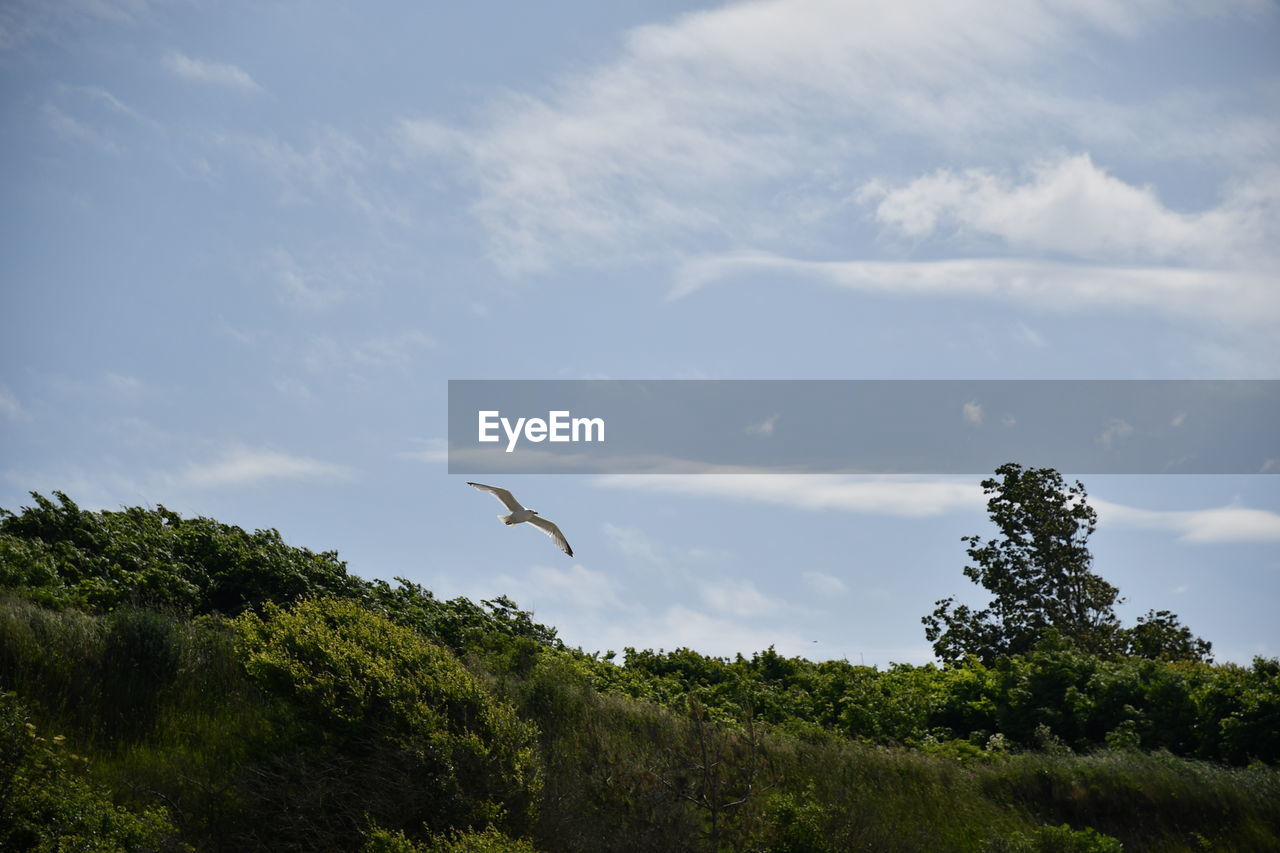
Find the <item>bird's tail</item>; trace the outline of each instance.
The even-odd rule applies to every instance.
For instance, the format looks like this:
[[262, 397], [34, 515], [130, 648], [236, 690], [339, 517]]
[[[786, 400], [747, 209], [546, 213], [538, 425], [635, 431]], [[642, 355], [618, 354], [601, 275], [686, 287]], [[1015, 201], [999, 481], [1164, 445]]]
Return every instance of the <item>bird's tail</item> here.
[[512, 519], [512, 514], [504, 515], [500, 515], [496, 516], [507, 525], [512, 525], [511, 517]]

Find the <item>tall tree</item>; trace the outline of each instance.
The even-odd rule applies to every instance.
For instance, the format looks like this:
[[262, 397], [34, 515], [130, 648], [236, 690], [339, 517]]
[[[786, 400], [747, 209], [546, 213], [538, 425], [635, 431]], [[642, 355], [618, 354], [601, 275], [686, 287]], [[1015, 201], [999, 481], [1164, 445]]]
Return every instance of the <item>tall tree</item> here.
[[1091, 571], [1092, 557], [1086, 544], [1096, 525], [1096, 513], [1087, 503], [1083, 483], [1068, 486], [1058, 472], [1050, 468], [1027, 468], [1007, 462], [981, 484], [988, 498], [988, 512], [1002, 537], [986, 541], [977, 535], [963, 537], [971, 563], [963, 573], [993, 595], [990, 605], [977, 611], [950, 598], [939, 600], [933, 613], [921, 619], [938, 658], [951, 663], [972, 654], [989, 663], [1002, 654], [1026, 653], [1051, 630], [1092, 652], [1113, 651], [1119, 631], [1114, 609], [1119, 590]]

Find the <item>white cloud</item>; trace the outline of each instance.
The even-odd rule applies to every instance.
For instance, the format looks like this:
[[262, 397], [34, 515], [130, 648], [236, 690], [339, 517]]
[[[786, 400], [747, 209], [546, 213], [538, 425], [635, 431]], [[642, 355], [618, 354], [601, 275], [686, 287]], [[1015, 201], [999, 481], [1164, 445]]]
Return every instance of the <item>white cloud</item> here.
[[[279, 187], [278, 204], [288, 208], [312, 205], [320, 202], [341, 204], [381, 236], [386, 228], [394, 229], [410, 224], [413, 193], [405, 193], [402, 175], [398, 170], [385, 171], [387, 155], [379, 146], [380, 139], [361, 140], [352, 134], [330, 126], [322, 126], [308, 132], [305, 141], [297, 142], [271, 135], [220, 133], [213, 140], [217, 146], [240, 157], [250, 166], [260, 170]], [[377, 255], [367, 254], [348, 260], [326, 251], [319, 265], [341, 265], [343, 274], [369, 278], [373, 269], [387, 266]]]
[[696, 546], [688, 546], [672, 542], [660, 542], [641, 529], [605, 522], [601, 529], [609, 543], [624, 559], [622, 565], [634, 572], [643, 572], [647, 584], [660, 584], [671, 590], [685, 594], [689, 588], [690, 573], [700, 572], [709, 567], [722, 567], [728, 564], [740, 565], [740, 559], [730, 552], [721, 549]]
[[605, 644], [617, 649], [627, 646], [670, 650], [680, 647], [692, 648], [705, 654], [729, 656], [741, 653], [746, 655], [774, 646], [780, 654], [789, 655], [814, 654], [812, 645], [793, 630], [748, 624], [732, 619], [711, 615], [684, 605], [672, 605], [659, 616], [633, 620], [630, 624], [620, 623], [606, 630], [603, 635], [609, 640]]
[[8, 503], [10, 509], [24, 503], [29, 492], [35, 491], [47, 494], [58, 489], [73, 497], [84, 510], [115, 510], [126, 502], [145, 503], [155, 500], [155, 491], [151, 484], [142, 482], [119, 470], [108, 470], [99, 464], [91, 470], [74, 463], [61, 462], [50, 468], [40, 471], [7, 469], [0, 473], [0, 478], [18, 491]]
[[594, 483], [608, 487], [765, 503], [805, 510], [830, 510], [907, 517], [924, 517], [982, 508], [984, 500], [980, 487], [969, 479], [923, 479], [907, 477], [824, 475], [752, 474], [669, 474], [665, 475], [608, 475], [595, 478]]
[[163, 59], [164, 66], [174, 74], [185, 79], [253, 92], [262, 91], [260, 87], [246, 71], [232, 64], [214, 62], [190, 57], [178, 51], [170, 51]]
[[1134, 426], [1121, 419], [1114, 419], [1108, 423], [1105, 429], [1097, 438], [1098, 443], [1108, 450], [1112, 449], [1121, 441], [1131, 436], [1134, 432]]
[[628, 558], [655, 565], [665, 565], [668, 561], [657, 544], [642, 531], [636, 528], [619, 526], [606, 521], [602, 528], [605, 535], [615, 549]]
[[576, 564], [564, 569], [542, 566], [531, 567], [524, 577], [500, 576], [496, 582], [517, 601], [536, 601], [540, 609], [569, 607], [591, 611], [626, 609], [616, 584], [604, 573]]
[[270, 253], [270, 262], [284, 298], [289, 302], [313, 310], [319, 310], [333, 306], [345, 298], [348, 290], [346, 284], [335, 278], [332, 268], [327, 265], [309, 264], [305, 266], [291, 253], [283, 249], [277, 249]]
[[[555, 626], [561, 638], [568, 644], [593, 649], [653, 648], [672, 649], [685, 646], [710, 655], [730, 655], [760, 651], [774, 644], [783, 655], [813, 654], [815, 648], [791, 629], [759, 624], [761, 605], [748, 593], [712, 589], [710, 596], [726, 607], [711, 613], [678, 602], [654, 609], [634, 601], [635, 596], [606, 573], [576, 565], [566, 569], [535, 566], [521, 574], [505, 574], [464, 592], [475, 600], [503, 592], [535, 613], [535, 618]], [[748, 610], [752, 616], [739, 616], [731, 612], [735, 608]]]
[[104, 387], [110, 392], [116, 395], [130, 397], [138, 395], [145, 389], [144, 383], [134, 376], [108, 371], [103, 376]]
[[1184, 262], [1200, 266], [1234, 267], [1255, 264], [1259, 256], [1272, 256], [1280, 198], [1280, 182], [1270, 175], [1239, 189], [1217, 207], [1197, 213], [1179, 213], [1162, 204], [1151, 187], [1135, 187], [1098, 168], [1087, 153], [1035, 163], [1023, 183], [979, 168], [960, 172], [943, 169], [891, 190], [877, 181], [865, 186], [859, 195], [864, 200], [877, 200], [875, 219], [912, 238], [925, 238], [945, 229], [993, 236], [1016, 251], [1059, 252], [1086, 259], [1103, 261]]
[[[996, 0], [920, 0], [891, 4], [842, 0], [760, 0], [730, 4], [631, 31], [615, 60], [562, 78], [537, 94], [518, 94], [488, 106], [474, 129], [453, 128], [431, 118], [405, 118], [396, 127], [397, 141], [429, 163], [455, 158], [448, 173], [464, 176], [478, 192], [473, 212], [489, 231], [494, 259], [510, 272], [631, 255], [665, 254], [716, 240], [732, 246], [759, 244], [762, 238], [805, 240], [815, 221], [843, 219], [851, 190], [864, 182], [865, 155], [908, 139], [946, 149], [988, 153], [1039, 145], [1049, 124], [1070, 144], [1132, 148], [1132, 136], [1175, 106], [1132, 107], [1072, 96], [1053, 74], [1036, 73], [1059, 63], [1081, 61], [1085, 38], [1100, 31], [1122, 39], [1142, 37], [1164, 22], [1207, 13], [1187, 3], [1107, 4], [1084, 0], [1007, 3]], [[1217, 106], [1181, 99], [1179, 127], [1200, 127], [1210, 113], [1224, 127], [1239, 115], [1221, 115]], [[1246, 0], [1214, 8], [1212, 13], [1258, 12], [1258, 4]], [[1276, 121], [1266, 120], [1241, 133], [1274, 140]], [[1266, 144], [1251, 149], [1268, 158]]]
[[779, 414], [774, 414], [760, 422], [747, 425], [744, 429], [745, 434], [763, 437], [770, 437], [774, 434], [776, 424], [780, 416]]
[[1047, 348], [1049, 344], [1047, 340], [1040, 332], [1029, 326], [1024, 322], [1020, 321], [1016, 323], [1014, 335], [1016, 339], [1030, 346], [1038, 348]]
[[268, 450], [257, 450], [240, 447], [228, 451], [215, 461], [191, 465], [170, 479], [178, 484], [195, 487], [213, 487], [248, 484], [277, 479], [348, 478], [352, 473], [348, 468], [319, 460]]
[[975, 426], [981, 426], [983, 423], [983, 412], [982, 407], [977, 401], [971, 401], [964, 404], [962, 408], [962, 417], [965, 422]]
[[[670, 475], [610, 475], [595, 478], [594, 482], [604, 486], [708, 498], [755, 502], [808, 511], [834, 511], [915, 518], [932, 517], [953, 512], [980, 512], [987, 502], [980, 487], [969, 478], [923, 478], [906, 476], [799, 475], [714, 475]], [[1184, 541], [1198, 543], [1225, 542], [1263, 542], [1280, 540], [1280, 514], [1271, 511], [1235, 506], [1197, 510], [1160, 511], [1135, 508], [1091, 497], [1088, 502], [1097, 510], [1101, 523], [1174, 532]]]
[[410, 459], [430, 463], [448, 463], [448, 443], [446, 439], [434, 438], [433, 439], [418, 440], [423, 446], [416, 450], [402, 452], [396, 455], [400, 458]]
[[121, 154], [121, 147], [103, 131], [92, 125], [77, 118], [52, 103], [45, 103], [40, 110], [46, 124], [65, 142], [84, 143], [110, 154]]
[[48, 387], [64, 394], [86, 397], [90, 396], [123, 399], [131, 399], [136, 398], [148, 389], [146, 384], [137, 377], [113, 371], [105, 371], [96, 377], [88, 379], [81, 379], [58, 375], [51, 376], [48, 380]]
[[701, 583], [700, 593], [704, 602], [714, 610], [739, 618], [751, 618], [775, 613], [779, 608], [779, 602], [767, 596], [759, 590], [751, 580], [739, 579], [726, 579], [719, 581]]
[[368, 338], [351, 349], [350, 356], [353, 363], [360, 366], [376, 368], [401, 367], [410, 366], [420, 351], [434, 349], [437, 345], [435, 339], [419, 330], [406, 331]]
[[11, 422], [27, 421], [30, 417], [15, 395], [4, 385], [0, 383], [0, 412]]
[[429, 119], [401, 119], [394, 130], [403, 151], [412, 156], [429, 156], [452, 153], [456, 153], [468, 143], [468, 137], [464, 132]]
[[52, 39], [58, 43], [63, 42], [62, 34], [65, 29], [79, 29], [85, 26], [95, 27], [106, 21], [118, 24], [131, 24], [146, 16], [155, 4], [149, 0], [75, 0], [52, 3], [47, 0], [6, 0], [0, 7], [0, 50], [12, 50], [31, 40], [42, 37]]
[[64, 85], [59, 87], [59, 90], [71, 94], [77, 94], [91, 101], [102, 105], [112, 112], [126, 116], [140, 123], [154, 127], [156, 126], [154, 122], [123, 102], [108, 90], [97, 86], [80, 86]]
[[1271, 511], [1238, 506], [1230, 506], [1198, 510], [1147, 510], [1090, 498], [1090, 503], [1097, 510], [1100, 523], [1139, 528], [1170, 531], [1177, 534], [1180, 540], [1192, 543], [1239, 543], [1280, 541], [1280, 514]]
[[802, 578], [815, 592], [824, 597], [830, 597], [844, 594], [848, 589], [847, 585], [839, 578], [819, 571], [809, 570], [802, 573]]
[[1090, 309], [1144, 310], [1237, 327], [1280, 325], [1280, 288], [1274, 275], [1258, 273], [1172, 267], [1098, 266], [1019, 258], [982, 258], [933, 261], [808, 261], [761, 253], [701, 257], [682, 264], [668, 298], [680, 299], [712, 283], [735, 275], [762, 271], [793, 276], [855, 291], [920, 297], [981, 298], [1011, 302], [1037, 309], [1063, 312]]
[[437, 346], [435, 339], [416, 329], [371, 337], [354, 343], [344, 343], [327, 336], [317, 336], [310, 339], [302, 363], [312, 372], [330, 374], [336, 372], [356, 373], [363, 369], [380, 370], [409, 368], [416, 362], [420, 354]]

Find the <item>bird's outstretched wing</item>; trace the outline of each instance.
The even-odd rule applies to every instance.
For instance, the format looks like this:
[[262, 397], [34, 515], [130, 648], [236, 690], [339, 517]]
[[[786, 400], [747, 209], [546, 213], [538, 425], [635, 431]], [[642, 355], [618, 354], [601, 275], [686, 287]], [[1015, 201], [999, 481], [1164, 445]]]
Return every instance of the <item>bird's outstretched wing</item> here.
[[571, 557], [573, 556], [573, 552], [564, 536], [556, 524], [540, 516], [536, 516], [528, 521], [547, 533], [561, 550]]
[[499, 500], [512, 512], [517, 512], [525, 509], [514, 497], [511, 492], [505, 489], [473, 482], [467, 482], [468, 485], [480, 490], [488, 492], [492, 494]]

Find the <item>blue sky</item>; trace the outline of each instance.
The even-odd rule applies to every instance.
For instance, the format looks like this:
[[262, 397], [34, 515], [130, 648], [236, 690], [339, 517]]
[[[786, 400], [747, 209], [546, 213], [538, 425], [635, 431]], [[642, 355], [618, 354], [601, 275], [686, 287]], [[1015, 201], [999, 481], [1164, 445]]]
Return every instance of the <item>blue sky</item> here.
[[[405, 576], [446, 595], [511, 595], [587, 649], [689, 645], [714, 654], [763, 649], [876, 663], [930, 659], [919, 621], [938, 597], [968, 593], [960, 535], [991, 532], [975, 478], [787, 478], [520, 476], [504, 483], [563, 527], [577, 554], [568, 560], [535, 531], [497, 525], [498, 505], [444, 470], [447, 379], [1058, 379], [1277, 378], [1280, 361], [1280, 9], [1270, 2], [853, 2], [465, 4], [15, 0], [0, 7], [2, 298], [0, 305], [0, 507], [21, 507], [29, 490], [64, 490], [89, 507], [158, 504], [251, 527], [277, 526], [291, 543], [340, 551], [362, 576]], [[1150, 608], [1174, 609], [1228, 661], [1280, 653], [1272, 605], [1280, 593], [1280, 480], [1271, 476], [1108, 477], [1085, 481], [1102, 520], [1093, 541], [1097, 571], [1121, 587], [1129, 620]]]

